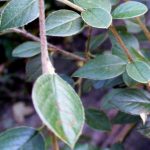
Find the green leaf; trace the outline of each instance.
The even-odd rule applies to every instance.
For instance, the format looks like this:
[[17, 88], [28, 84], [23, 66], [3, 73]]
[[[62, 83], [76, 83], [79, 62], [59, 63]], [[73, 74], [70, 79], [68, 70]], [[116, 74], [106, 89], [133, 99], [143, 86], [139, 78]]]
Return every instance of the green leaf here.
[[10, 129], [0, 134], [0, 149], [3, 150], [10, 150], [8, 149], [15, 150], [33, 150], [45, 150], [45, 143], [42, 135], [36, 130], [32, 128], [28, 127], [18, 127], [20, 128], [16, 128]]
[[74, 0], [75, 4], [76, 4], [81, 7], [85, 9], [94, 8], [102, 8], [108, 11], [109, 13], [111, 10], [111, 4], [110, 0], [85, 0], [87, 1], [83, 0]]
[[38, 114], [42, 120], [44, 124], [62, 140], [72, 148], [73, 148], [79, 137], [81, 133], [84, 123], [84, 111], [79, 97], [68, 83], [63, 80], [56, 74], [50, 75], [52, 74], [45, 74], [40, 77], [39, 77], [35, 83], [33, 88], [32, 95], [34, 106]]
[[134, 115], [142, 115], [140, 114], [144, 113], [146, 114], [150, 112], [150, 97], [149, 99], [150, 94], [148, 92], [144, 91], [143, 91], [140, 89], [115, 89], [117, 90], [113, 90], [109, 93], [113, 92], [112, 96], [108, 101], [111, 103], [117, 108], [121, 111], [127, 113]]
[[42, 75], [41, 60], [41, 55], [37, 55], [39, 56], [36, 56], [27, 60], [26, 67], [26, 79], [29, 81], [34, 81], [41, 75]]
[[6, 6], [2, 14], [1, 24], [0, 27], [0, 31], [12, 28], [19, 27], [23, 26], [31, 22], [36, 19], [39, 15], [38, 5], [38, 1], [36, 0], [11, 0]]
[[14, 49], [12, 55], [14, 56], [12, 57], [16, 57], [25, 58], [32, 57], [40, 53], [40, 43], [36, 42], [32, 42], [28, 41], [30, 42], [26, 42], [20, 45]]
[[114, 124], [126, 124], [133, 123], [137, 123], [141, 120], [139, 116], [135, 116], [121, 112], [120, 112], [114, 117], [116, 118], [113, 118], [111, 122]]
[[150, 80], [150, 66], [144, 62], [140, 61], [136, 61], [132, 62], [128, 64], [127, 63], [126, 70], [128, 75], [133, 79], [138, 82], [143, 83], [148, 83]]
[[122, 91], [122, 89], [118, 89], [116, 90], [112, 90], [110, 91], [106, 94], [105, 95], [102, 99], [101, 102], [100, 108], [104, 110], [109, 110], [117, 108], [111, 103], [110, 102], [113, 96], [115, 95], [120, 91]]
[[96, 80], [103, 80], [113, 78], [118, 76], [122, 74], [125, 70], [126, 63], [121, 59], [118, 57], [114, 55], [100, 55], [95, 58], [96, 59], [91, 60], [88, 62], [81, 68], [74, 73], [73, 76], [78, 77], [91, 79]]
[[143, 4], [139, 2], [133, 1], [129, 1], [127, 2], [126, 2], [122, 4], [121, 4], [114, 10], [112, 14], [114, 19], [125, 19], [134, 18], [145, 14], [148, 10], [148, 8]]
[[130, 20], [132, 19], [128, 20], [125, 20], [126, 28], [127, 26], [127, 31], [130, 33], [139, 33], [141, 30], [140, 26], [139, 25], [139, 24], [134, 21], [136, 19]]
[[110, 13], [105, 10], [101, 8], [92, 8], [88, 9], [82, 12], [81, 15], [84, 21], [90, 26], [97, 28], [107, 28], [111, 25], [112, 21], [112, 17]]
[[73, 11], [69, 10], [60, 10], [50, 13], [46, 20], [46, 31], [47, 35], [52, 36], [59, 36], [63, 37], [65, 36], [69, 36], [79, 33], [83, 28], [84, 23], [83, 23], [81, 18], [79, 14]]
[[122, 76], [119, 76], [111, 79], [96, 81], [94, 79], [93, 83], [93, 87], [96, 89], [100, 89], [101, 88], [105, 89], [114, 87], [119, 85], [123, 83]]
[[90, 51], [97, 49], [107, 38], [108, 36], [105, 34], [100, 34], [96, 36], [93, 36], [90, 41]]
[[128, 72], [124, 72], [123, 75], [123, 80], [125, 84], [129, 87], [136, 87], [139, 83], [131, 78], [127, 73]]
[[110, 131], [111, 129], [111, 125], [109, 120], [105, 113], [101, 111], [94, 109], [88, 109], [84, 112], [86, 112], [86, 121], [88, 125], [94, 129], [102, 131]]

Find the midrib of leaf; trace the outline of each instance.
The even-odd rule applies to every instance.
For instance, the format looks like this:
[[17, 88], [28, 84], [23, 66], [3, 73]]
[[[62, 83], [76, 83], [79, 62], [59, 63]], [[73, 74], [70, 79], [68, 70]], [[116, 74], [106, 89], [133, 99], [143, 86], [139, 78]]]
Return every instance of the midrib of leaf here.
[[81, 17], [79, 16], [77, 17], [75, 17], [70, 20], [66, 21], [65, 23], [61, 23], [56, 26], [54, 26], [53, 28], [49, 28], [45, 30], [48, 32], [48, 30], [51, 30], [63, 25], [67, 24], [76, 20]]
[[[27, 7], [23, 7], [25, 8], [21, 10], [23, 11], [19, 14], [19, 13], [10, 20], [5, 24], [1, 27], [3, 27], [7, 26], [9, 23], [17, 17], [21, 15], [28, 7], [30, 7], [31, 3], [32, 5], [36, 0], [32, 0], [34, 1], [30, 1], [32, 2], [28, 4], [30, 5], [27, 5]], [[3, 12], [4, 14], [5, 10], [5, 8]], [[9, 6], [9, 5], [8, 4], [8, 6]], [[2, 15], [3, 15], [3, 14], [2, 13]], [[3, 18], [3, 17], [2, 16], [2, 18]], [[2, 19], [1, 18], [1, 20], [2, 20]]]

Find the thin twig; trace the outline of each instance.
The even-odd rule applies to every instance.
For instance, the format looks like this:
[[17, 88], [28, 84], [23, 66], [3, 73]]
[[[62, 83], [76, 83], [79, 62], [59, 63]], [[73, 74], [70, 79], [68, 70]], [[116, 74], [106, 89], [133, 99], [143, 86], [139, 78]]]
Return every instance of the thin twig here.
[[55, 73], [54, 69], [55, 70], [49, 58], [48, 49], [46, 34], [45, 23], [45, 11], [44, 4], [44, 0], [39, 0], [39, 18], [40, 34], [41, 50], [41, 56], [42, 68], [42, 72], [44, 73], [48, 73], [53, 74]]
[[141, 20], [140, 17], [136, 17], [136, 20], [140, 26], [148, 40], [150, 41], [150, 32], [146, 26]]
[[116, 29], [112, 24], [109, 28], [109, 29], [113, 34], [115, 37], [117, 41], [120, 45], [124, 51], [127, 56], [129, 61], [132, 62], [133, 60], [133, 59], [128, 49], [124, 43], [122, 39], [118, 33]]
[[80, 12], [84, 11], [85, 10], [81, 7], [73, 3], [68, 0], [56, 0], [58, 1], [65, 4], [66, 5]]
[[114, 140], [113, 144], [119, 142], [123, 142], [129, 134], [131, 132], [135, 126], [135, 124], [127, 124], [129, 125], [125, 125], [121, 132], [114, 138]]
[[[77, 60], [85, 62], [88, 61], [86, 59], [82, 57], [72, 53], [66, 51], [60, 48], [49, 43], [48, 44], [49, 51], [56, 52], [60, 53], [67, 57]], [[25, 37], [26, 38], [30, 39], [34, 41], [40, 42], [40, 38], [39, 38], [34, 35], [30, 33], [25, 30], [17, 29], [11, 29], [11, 31], [21, 35]]]
[[59, 150], [59, 146], [57, 140], [57, 138], [52, 132], [51, 136], [52, 138], [53, 150]]

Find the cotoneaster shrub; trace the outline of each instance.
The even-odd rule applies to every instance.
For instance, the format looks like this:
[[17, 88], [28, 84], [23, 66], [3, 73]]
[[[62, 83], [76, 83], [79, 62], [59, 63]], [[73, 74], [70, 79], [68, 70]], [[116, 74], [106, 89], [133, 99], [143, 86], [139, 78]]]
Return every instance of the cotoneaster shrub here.
[[[48, 132], [52, 138], [52, 148], [55, 150], [59, 149], [57, 138], [66, 144], [72, 149], [81, 150], [93, 150], [100, 149], [86, 144], [77, 145], [80, 143], [79, 138], [82, 134], [83, 129], [85, 122], [93, 129], [105, 132], [110, 132], [114, 124], [129, 124], [128, 129], [120, 142], [122, 142], [128, 133], [143, 121], [143, 126], [136, 130], [149, 138], [150, 132], [148, 117], [150, 110], [150, 96], [149, 92], [150, 82], [150, 60], [146, 52], [140, 49], [139, 39], [138, 35], [143, 32], [148, 41], [150, 41], [150, 33], [144, 22], [144, 16], [148, 10], [147, 6], [143, 3], [135, 1], [99, 0], [56, 0], [66, 5], [69, 7], [54, 11], [46, 15], [46, 21], [45, 16], [44, 0], [10, 0], [1, 8], [0, 23], [0, 31], [2, 34], [17, 33], [31, 40], [23, 43], [14, 49], [12, 55], [21, 58], [31, 58], [27, 61], [26, 68], [27, 77], [31, 81], [37, 80], [33, 84], [32, 97], [33, 103], [36, 111], [43, 123], [42, 127], [36, 129], [29, 127], [20, 127], [8, 130], [0, 134], [0, 150], [43, 150], [47, 149], [42, 131], [46, 127]], [[88, 35], [85, 52], [81, 55], [69, 52], [47, 42], [46, 36], [64, 37], [73, 36], [81, 32], [88, 27]], [[77, 80], [76, 84], [79, 88], [78, 94], [70, 84], [62, 79], [57, 73], [52, 63], [53, 58], [52, 53], [60, 53], [67, 59], [73, 59], [79, 62], [80, 68], [73, 73], [72, 77]], [[90, 86], [98, 89], [103, 88], [110, 90], [104, 97], [99, 109], [89, 108], [84, 108], [81, 99], [83, 80], [84, 78], [85, 87]], [[40, 37], [37, 37], [23, 28], [39, 17], [39, 27]], [[110, 39], [112, 46], [111, 50], [97, 53], [94, 51], [108, 38]], [[106, 110], [116, 109], [117, 114], [113, 119], [107, 117]], [[121, 143], [117, 143], [106, 149], [118, 150], [123, 149]], [[120, 20], [124, 22], [124, 28], [120, 29], [114, 25], [115, 20]], [[103, 30], [105, 31], [96, 36], [92, 36], [92, 29]], [[133, 36], [136, 32], [137, 37]], [[61, 149], [69, 149], [61, 147]]]

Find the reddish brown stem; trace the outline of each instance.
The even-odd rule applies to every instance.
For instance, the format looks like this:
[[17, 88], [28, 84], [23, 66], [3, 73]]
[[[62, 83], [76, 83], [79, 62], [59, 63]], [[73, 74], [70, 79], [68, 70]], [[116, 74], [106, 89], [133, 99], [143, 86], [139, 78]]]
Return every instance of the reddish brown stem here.
[[[49, 51], [55, 52], [58, 53], [56, 52], [63, 54], [63, 55], [73, 59], [85, 62], [88, 61], [86, 59], [82, 57], [72, 53], [66, 51], [60, 48], [49, 43], [48, 42], [48, 47]], [[40, 42], [40, 38], [37, 37], [30, 33], [25, 30], [17, 29], [12, 29], [11, 31], [21, 35], [25, 37], [34, 41]]]
[[127, 56], [129, 61], [132, 62], [133, 60], [133, 59], [128, 49], [124, 43], [122, 39], [118, 33], [116, 29], [112, 24], [109, 28], [109, 29], [113, 34], [115, 37], [117, 41], [120, 45], [124, 51]]

